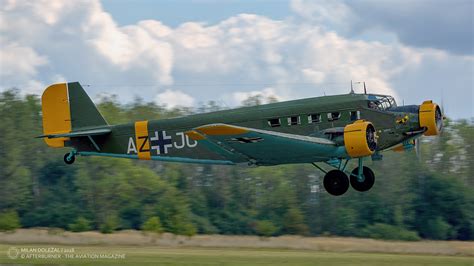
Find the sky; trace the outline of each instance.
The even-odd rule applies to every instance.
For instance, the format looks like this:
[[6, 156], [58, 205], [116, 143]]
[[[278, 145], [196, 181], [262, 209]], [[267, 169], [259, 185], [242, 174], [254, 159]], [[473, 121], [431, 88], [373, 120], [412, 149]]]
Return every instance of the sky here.
[[400, 104], [420, 104], [429, 98], [443, 104], [446, 115], [456, 119], [474, 117], [474, 0], [420, 0], [416, 1], [374, 0], [333, 1], [317, 0], [259, 0], [255, 1], [233, 0], [156, 0], [80, 0], [74, 1], [40, 0], [34, 1], [0, 0], [0, 91], [16, 87], [24, 94], [40, 94], [48, 85], [58, 82], [79, 81], [96, 103], [104, 96], [116, 95], [122, 103], [130, 102], [138, 97], [171, 108], [178, 106], [195, 107], [212, 100], [225, 107], [236, 107], [247, 97], [256, 95], [271, 96], [281, 101], [301, 98], [348, 93], [352, 79], [356, 92], [362, 92], [361, 82], [365, 80], [369, 93], [392, 94]]

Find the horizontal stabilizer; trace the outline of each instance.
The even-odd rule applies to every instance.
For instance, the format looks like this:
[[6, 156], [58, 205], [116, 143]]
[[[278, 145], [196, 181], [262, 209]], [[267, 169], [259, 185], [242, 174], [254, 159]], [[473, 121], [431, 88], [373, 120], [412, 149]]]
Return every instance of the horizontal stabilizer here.
[[57, 134], [51, 134], [41, 135], [36, 138], [47, 138], [52, 139], [50, 138], [55, 138], [70, 137], [68, 138], [75, 137], [82, 137], [89, 136], [104, 135], [109, 134], [112, 130], [109, 128], [104, 128], [100, 129], [96, 129], [77, 131], [67, 133]]

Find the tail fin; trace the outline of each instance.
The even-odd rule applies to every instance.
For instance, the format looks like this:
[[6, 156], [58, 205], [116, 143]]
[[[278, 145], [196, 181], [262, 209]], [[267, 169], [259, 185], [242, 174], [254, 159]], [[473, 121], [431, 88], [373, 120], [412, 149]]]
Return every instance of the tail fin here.
[[[46, 88], [42, 96], [43, 131], [44, 135], [64, 134], [79, 130], [84, 130], [108, 125], [92, 101], [78, 82], [64, 83], [54, 84]], [[59, 138], [44, 138], [45, 142], [52, 147], [64, 147], [64, 142], [70, 139], [67, 137]]]

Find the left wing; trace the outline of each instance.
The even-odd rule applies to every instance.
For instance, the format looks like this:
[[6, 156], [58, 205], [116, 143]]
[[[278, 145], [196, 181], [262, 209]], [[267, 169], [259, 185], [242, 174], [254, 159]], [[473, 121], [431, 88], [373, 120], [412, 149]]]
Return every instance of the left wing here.
[[198, 127], [185, 133], [191, 138], [201, 143], [212, 151], [216, 152], [235, 162], [248, 161], [263, 165], [269, 165], [285, 163], [312, 162], [337, 157], [345, 151], [338, 146], [332, 141], [328, 139], [257, 129], [236, 126], [225, 124], [210, 124]]

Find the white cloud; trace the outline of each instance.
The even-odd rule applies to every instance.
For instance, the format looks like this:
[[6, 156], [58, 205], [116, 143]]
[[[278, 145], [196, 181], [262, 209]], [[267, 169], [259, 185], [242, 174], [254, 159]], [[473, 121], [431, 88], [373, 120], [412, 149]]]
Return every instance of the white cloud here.
[[232, 93], [231, 97], [230, 98], [234, 106], [237, 106], [243, 104], [241, 103], [250, 97], [252, 97], [259, 96], [262, 101], [262, 103], [268, 103], [269, 98], [270, 99], [276, 99], [277, 101], [281, 101], [285, 100], [285, 98], [277, 94], [275, 90], [272, 88], [264, 88], [263, 90], [257, 91], [240, 91]]
[[19, 44], [15, 43], [8, 43], [4, 44], [2, 41], [1, 45], [0, 56], [1, 59], [0, 64], [0, 76], [2, 79], [18, 75], [26, 77], [34, 76], [37, 72], [37, 67], [47, 64], [48, 61], [46, 57], [38, 55], [31, 47], [20, 46]]
[[[172, 82], [173, 52], [169, 43], [159, 40], [159, 30], [149, 31], [150, 23], [144, 22], [142, 24], [119, 27], [108, 13], [104, 12], [99, 2], [95, 0], [85, 0], [83, 1], [10, 1], [7, 5], [0, 7], [0, 30], [2, 43], [9, 45], [14, 44], [38, 52], [40, 57], [48, 58], [49, 65], [32, 63], [29, 72], [46, 83], [50, 82], [55, 75], [61, 75], [73, 80], [79, 80], [87, 83], [118, 84], [127, 76], [141, 83], [169, 84]], [[2, 79], [2, 87], [7, 87], [17, 84], [7, 79]], [[156, 28], [159, 23], [151, 24]], [[166, 31], [166, 27], [162, 26], [162, 31]], [[0, 59], [5, 62], [5, 55]], [[21, 56], [16, 56], [21, 60]]]
[[37, 80], [30, 80], [25, 83], [21, 85], [21, 93], [23, 94], [27, 94], [42, 95], [44, 89], [47, 85]]
[[309, 68], [304, 68], [303, 70], [302, 68], [303, 75], [309, 80], [312, 82], [317, 83], [322, 83], [324, 80], [325, 76], [324, 72], [316, 70]]
[[294, 0], [290, 2], [290, 6], [295, 13], [306, 19], [314, 22], [319, 25], [332, 29], [344, 30], [349, 30], [350, 22], [354, 21], [355, 17], [351, 9], [344, 2], [329, 0]]
[[[419, 52], [398, 45], [392, 46], [374, 42], [355, 41], [344, 38], [333, 32], [324, 30], [311, 24], [298, 24], [292, 21], [277, 21], [255, 15], [242, 14], [223, 21], [215, 25], [208, 26], [197, 23], [186, 23], [177, 28], [169, 37], [175, 52], [175, 69], [179, 79], [197, 83], [201, 80], [233, 85], [250, 83], [245, 90], [253, 90], [256, 84], [262, 84], [261, 87], [272, 86], [276, 93], [287, 98], [296, 98], [323, 94], [323, 89], [328, 92], [327, 83], [340, 85], [330, 87], [332, 93], [343, 93], [348, 91], [349, 80], [364, 80], [378, 93], [395, 94], [388, 79], [405, 67], [418, 64]], [[199, 88], [199, 94], [211, 97], [222, 94], [222, 87], [210, 86], [204, 89]], [[313, 88], [309, 91], [307, 86], [303, 88], [298, 83], [313, 83]], [[236, 86], [227, 86], [225, 90], [235, 90]]]
[[86, 29], [87, 35], [94, 36], [87, 41], [94, 46], [101, 55], [105, 57], [122, 71], [132, 69], [138, 69], [144, 71], [148, 74], [156, 81], [163, 84], [170, 84], [172, 81], [171, 73], [173, 62], [173, 54], [172, 47], [166, 42], [159, 40], [169, 30], [160, 23], [152, 23], [149, 21], [145, 21], [137, 25], [132, 25], [124, 27], [118, 27], [109, 14], [104, 12], [99, 5], [94, 9], [91, 10], [90, 19], [82, 26]]
[[[327, 29], [333, 30], [346, 37], [356, 38], [375, 34], [382, 39], [392, 34], [396, 36], [396, 40], [414, 47], [433, 48], [445, 50], [455, 54], [474, 55], [473, 20], [474, 1], [470, 0], [442, 1], [422, 0], [417, 1], [377, 0], [361, 0], [357, 1], [341, 0], [337, 1], [325, 0], [292, 0], [289, 5], [298, 17], [322, 26]], [[387, 36], [381, 37], [381, 33]]]
[[[50, 2], [33, 2], [29, 4], [10, 5], [8, 11], [2, 10], [7, 24], [15, 25], [11, 28], [3, 27], [2, 31], [8, 44], [16, 40], [29, 49], [41, 49], [43, 58], [51, 58], [49, 69], [42, 69], [42, 64], [31, 64], [28, 78], [39, 78], [48, 83], [57, 75], [94, 84], [104, 84], [111, 88], [117, 83], [117, 93], [124, 94], [125, 98], [131, 98], [134, 93], [120, 88], [123, 83], [130, 86], [148, 84], [172, 85], [174, 79], [193, 84], [202, 82], [232, 85], [182, 88], [188, 93], [197, 94], [206, 99], [227, 94], [221, 90], [236, 90], [235, 85], [243, 83], [260, 84], [263, 89], [269, 82], [276, 94], [289, 98], [320, 95], [325, 82], [345, 84], [351, 79], [366, 81], [383, 93], [394, 93], [388, 80], [400, 67], [416, 63], [416, 51], [405, 52], [405, 47], [393, 47], [375, 43], [349, 40], [310, 24], [298, 24], [291, 21], [279, 21], [252, 14], [242, 14], [227, 19], [215, 25], [209, 25], [193, 22], [184, 23], [174, 30], [157, 21], [147, 20], [120, 28], [108, 13], [104, 12], [98, 2], [90, 0], [65, 4], [53, 2], [49, 14], [43, 15]], [[290, 84], [312, 82], [315, 88], [311, 91]], [[30, 26], [42, 34], [17, 35], [16, 32], [29, 32]], [[347, 85], [332, 88], [333, 93], [347, 92]], [[21, 24], [13, 24], [20, 12], [26, 19]], [[154, 93], [151, 89], [142, 88], [141, 96]], [[257, 86], [240, 86], [240, 90], [248, 91]]]
[[166, 108], [183, 107], [190, 107], [194, 106], [195, 102], [195, 99], [189, 95], [178, 90], [167, 90], [163, 92], [158, 94], [155, 99], [156, 103], [159, 105], [165, 106]]
[[[191, 105], [209, 100], [226, 99], [233, 105], [239, 105], [247, 96], [262, 95], [271, 95], [281, 100], [349, 92], [349, 80], [366, 81], [370, 92], [397, 95], [401, 90], [392, 82], [405, 74], [427, 69], [427, 64], [444, 63], [455, 60], [468, 62], [473, 59], [459, 58], [438, 50], [410, 48], [398, 42], [387, 43], [350, 39], [336, 30], [347, 26], [346, 22], [355, 19], [351, 10], [341, 2], [324, 1], [318, 6], [302, 0], [292, 2], [292, 8], [307, 19], [300, 20], [292, 18], [277, 20], [253, 14], [240, 14], [211, 25], [188, 21], [173, 29], [156, 20], [144, 20], [132, 25], [119, 26], [97, 0], [71, 1], [45, 1], [9, 1], [0, 8], [0, 62], [1, 66], [0, 89], [16, 86], [39, 92], [44, 88], [38, 87], [60, 80], [79, 81], [92, 86], [87, 89], [93, 95], [100, 93], [118, 94], [121, 100], [126, 101], [136, 95], [148, 100], [153, 99], [170, 107]], [[156, 96], [156, 87], [166, 90]]]
[[0, 49], [0, 86], [5, 83], [14, 84], [12, 87], [21, 88], [23, 94], [41, 94], [44, 87], [40, 81], [36, 80], [37, 68], [48, 64], [48, 60], [45, 56], [41, 56], [30, 47], [21, 46], [17, 43], [5, 43], [0, 39], [0, 45], [3, 49]]

